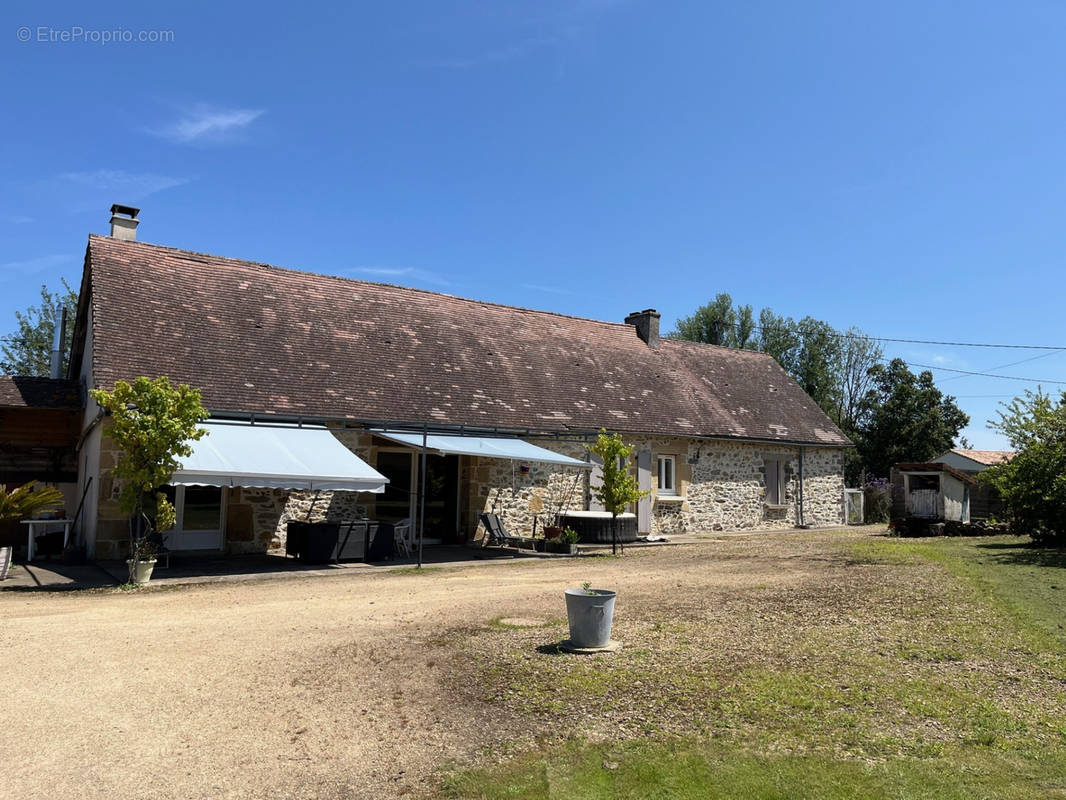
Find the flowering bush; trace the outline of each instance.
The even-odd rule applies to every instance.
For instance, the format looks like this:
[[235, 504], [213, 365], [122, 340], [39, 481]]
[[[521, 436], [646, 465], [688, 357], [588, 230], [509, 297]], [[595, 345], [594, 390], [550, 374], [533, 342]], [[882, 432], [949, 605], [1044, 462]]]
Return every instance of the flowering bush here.
[[888, 522], [891, 515], [893, 486], [886, 478], [877, 478], [869, 481], [863, 486], [865, 511], [865, 522]]

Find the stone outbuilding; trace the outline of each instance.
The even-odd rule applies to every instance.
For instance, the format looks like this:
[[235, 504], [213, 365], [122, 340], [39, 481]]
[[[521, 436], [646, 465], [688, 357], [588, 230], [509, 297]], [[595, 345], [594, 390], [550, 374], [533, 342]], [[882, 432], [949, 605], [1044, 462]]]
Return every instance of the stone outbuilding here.
[[[305, 272], [136, 241], [136, 210], [117, 208], [111, 236], [89, 236], [68, 378], [78, 384], [83, 402], [89, 387], [111, 388], [117, 380], [162, 375], [200, 389], [213, 424], [326, 428], [352, 453], [389, 481], [382, 494], [294, 490], [282, 480], [233, 479], [175, 486], [170, 490], [178, 510], [177, 548], [233, 553], [263, 552], [282, 546], [288, 520], [369, 518], [393, 522], [417, 517], [421, 483], [425, 488], [426, 541], [465, 542], [477, 536], [479, 513], [496, 510], [513, 533], [528, 534], [563, 510], [597, 510], [592, 490], [600, 475], [586, 448], [600, 429], [620, 432], [635, 451], [629, 467], [648, 496], [633, 508], [641, 534], [840, 525], [843, 521], [843, 454], [851, 442], [768, 354], [661, 338], [656, 310], [631, 313], [623, 322], [606, 322], [406, 288]], [[117, 455], [106, 436], [106, 421], [88, 400], [79, 424], [77, 493], [90, 486], [77, 528], [91, 556], [121, 557], [127, 532], [110, 471]], [[531, 445], [584, 463], [550, 463], [540, 456], [496, 455], [492, 442]], [[427, 450], [424, 478], [419, 450], [403, 434], [443, 434], [468, 444]]]

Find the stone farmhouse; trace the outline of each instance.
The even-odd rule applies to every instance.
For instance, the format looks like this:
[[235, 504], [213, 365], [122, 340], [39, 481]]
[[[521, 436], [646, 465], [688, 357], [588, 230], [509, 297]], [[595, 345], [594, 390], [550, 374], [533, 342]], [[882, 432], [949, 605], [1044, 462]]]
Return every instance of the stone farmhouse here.
[[[426, 452], [424, 529], [427, 541], [462, 542], [476, 538], [480, 512], [495, 510], [512, 532], [526, 534], [560, 508], [594, 510], [597, 470], [585, 447], [602, 428], [619, 432], [635, 449], [630, 469], [649, 494], [633, 510], [641, 534], [843, 524], [843, 454], [851, 442], [768, 355], [662, 338], [655, 310], [636, 311], [621, 322], [600, 321], [289, 269], [136, 241], [137, 209], [115, 206], [110, 236], [89, 236], [69, 370], [62, 385], [81, 400], [80, 421], [69, 441], [69, 510], [80, 507], [77, 526], [91, 558], [122, 557], [128, 533], [110, 474], [116, 455], [105, 434], [106, 422], [85, 391], [141, 376], [161, 376], [199, 388], [213, 425], [231, 424], [257, 456], [218, 452], [212, 456], [233, 467], [223, 480], [193, 478], [171, 490], [180, 518], [170, 549], [260, 554], [283, 545], [287, 521], [364, 517], [393, 522], [418, 515], [421, 436], [443, 435], [448, 444]], [[335, 475], [303, 489], [271, 467], [273, 451], [287, 449], [278, 432], [324, 430], [388, 484], [376, 494], [341, 490], [360, 486]], [[224, 451], [226, 436], [202, 439]]]

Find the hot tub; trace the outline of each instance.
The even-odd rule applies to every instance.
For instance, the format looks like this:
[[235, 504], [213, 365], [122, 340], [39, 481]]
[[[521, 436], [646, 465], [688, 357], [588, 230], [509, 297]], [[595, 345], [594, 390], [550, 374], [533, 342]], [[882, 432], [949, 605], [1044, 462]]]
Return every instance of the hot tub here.
[[[578, 542], [588, 544], [612, 544], [612, 516], [609, 512], [597, 511], [564, 511], [559, 516], [559, 526], [572, 528], [578, 535]], [[634, 513], [625, 513], [618, 516], [617, 521], [618, 541], [622, 543], [634, 542], [637, 537], [637, 521]]]

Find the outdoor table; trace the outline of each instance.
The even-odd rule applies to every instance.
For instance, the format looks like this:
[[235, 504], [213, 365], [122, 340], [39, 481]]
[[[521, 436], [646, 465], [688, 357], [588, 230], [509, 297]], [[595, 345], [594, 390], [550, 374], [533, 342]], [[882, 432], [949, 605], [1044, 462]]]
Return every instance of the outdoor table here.
[[27, 561], [32, 561], [36, 554], [35, 539], [38, 534], [37, 529], [42, 526], [58, 525], [62, 524], [64, 528], [64, 549], [67, 548], [71, 524], [75, 521], [72, 519], [33, 519], [20, 521], [28, 527]]

